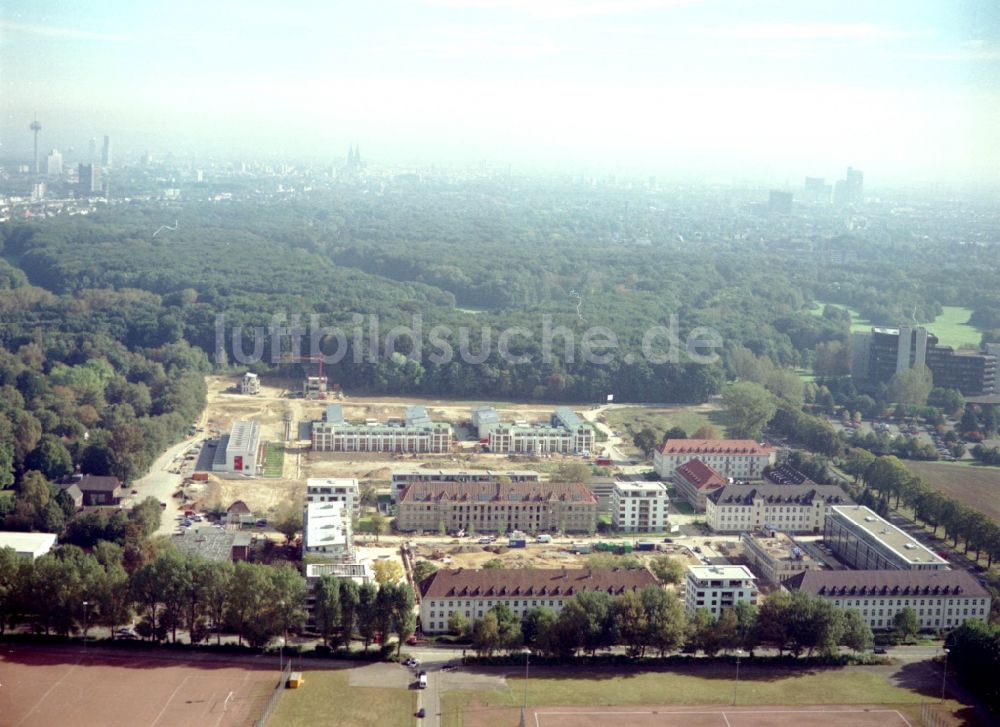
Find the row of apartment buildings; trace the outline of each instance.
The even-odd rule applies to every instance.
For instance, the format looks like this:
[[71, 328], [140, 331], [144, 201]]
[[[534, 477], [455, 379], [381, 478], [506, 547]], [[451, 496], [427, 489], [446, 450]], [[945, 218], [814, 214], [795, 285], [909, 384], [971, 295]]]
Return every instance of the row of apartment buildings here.
[[[534, 532], [554, 531], [588, 533], [596, 530], [597, 516], [601, 509], [597, 493], [581, 483], [563, 483], [541, 482], [536, 472], [517, 470], [503, 472], [491, 471], [436, 470], [400, 472], [393, 475], [393, 491], [397, 504], [397, 529], [406, 532], [436, 532], [442, 529], [452, 532], [473, 528], [480, 532], [508, 532], [515, 530]], [[611, 483], [609, 505], [613, 527], [623, 532], [660, 532], [668, 528], [668, 497], [666, 485], [659, 482], [616, 482]]]
[[450, 423], [430, 421], [423, 406], [408, 407], [401, 421], [353, 423], [345, 421], [341, 404], [332, 404], [326, 407], [322, 420], [312, 423], [310, 434], [313, 451], [346, 452], [443, 453], [451, 452], [454, 446], [454, 434]]

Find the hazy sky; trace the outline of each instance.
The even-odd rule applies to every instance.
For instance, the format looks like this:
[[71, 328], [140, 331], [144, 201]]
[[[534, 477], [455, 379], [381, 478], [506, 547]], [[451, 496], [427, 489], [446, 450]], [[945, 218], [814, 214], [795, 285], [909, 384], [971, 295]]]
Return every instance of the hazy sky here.
[[350, 140], [359, 142], [367, 159], [388, 162], [472, 161], [659, 174], [665, 179], [689, 174], [799, 180], [801, 174], [840, 175], [848, 163], [864, 169], [869, 180], [907, 177], [1000, 180], [1000, 0], [898, 0], [815, 2], [808, 0], [446, 0], [287, 2], [112, 0], [89, 1], [7, 0], [0, 8], [0, 155], [30, 154], [29, 122], [35, 109], [42, 124], [41, 146], [85, 149], [89, 137], [112, 134], [118, 154], [185, 149], [222, 156], [342, 157]]

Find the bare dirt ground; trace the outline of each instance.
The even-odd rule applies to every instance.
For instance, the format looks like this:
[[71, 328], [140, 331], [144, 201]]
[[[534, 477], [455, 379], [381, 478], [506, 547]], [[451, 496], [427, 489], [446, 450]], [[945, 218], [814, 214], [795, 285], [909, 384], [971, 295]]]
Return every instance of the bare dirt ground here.
[[[505, 568], [581, 568], [587, 566], [589, 555], [569, 553], [566, 549], [570, 541], [545, 544], [531, 544], [527, 547], [511, 549], [497, 543], [488, 546], [476, 544], [468, 540], [462, 541], [455, 540], [449, 543], [431, 544], [418, 544], [415, 549], [416, 560], [429, 560], [438, 567], [461, 568], [480, 568], [490, 560], [500, 560]], [[701, 562], [683, 546], [669, 546], [668, 554], [681, 560], [686, 565]], [[664, 552], [632, 552], [631, 556], [645, 564]]]

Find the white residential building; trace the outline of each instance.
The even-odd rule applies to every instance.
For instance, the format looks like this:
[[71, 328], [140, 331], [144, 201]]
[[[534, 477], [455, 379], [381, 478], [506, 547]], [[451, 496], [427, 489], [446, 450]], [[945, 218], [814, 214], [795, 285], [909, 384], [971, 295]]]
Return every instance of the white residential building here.
[[445, 453], [453, 451], [453, 431], [450, 423], [430, 421], [422, 407], [410, 407], [403, 422], [352, 424], [344, 420], [341, 406], [336, 404], [327, 407], [323, 420], [313, 422], [311, 432], [312, 446], [315, 451], [348, 452], [395, 452], [418, 453]]
[[332, 560], [350, 561], [353, 555], [351, 521], [350, 513], [344, 502], [306, 502], [303, 527], [303, 556], [315, 556]]
[[611, 498], [612, 525], [618, 530], [624, 532], [661, 532], [667, 528], [668, 495], [666, 486], [660, 482], [615, 482]]
[[992, 598], [971, 574], [963, 570], [865, 570], [809, 571], [801, 573], [785, 581], [783, 586], [790, 590], [802, 590], [825, 599], [840, 608], [857, 610], [873, 630], [893, 629], [893, 616], [907, 607], [914, 610], [922, 630], [954, 629], [970, 619], [989, 620]]
[[690, 617], [699, 609], [704, 609], [717, 618], [727, 609], [742, 601], [756, 607], [758, 594], [755, 575], [745, 566], [712, 566], [689, 566], [685, 586], [685, 610]]
[[829, 508], [825, 519], [824, 542], [846, 564], [859, 570], [883, 570], [890, 569], [913, 570], [943, 570], [951, 568], [948, 561], [866, 507], [854, 505]]
[[500, 418], [498, 412], [492, 406], [480, 406], [472, 409], [471, 418], [471, 422], [477, 433], [479, 440], [487, 440], [492, 427], [500, 423]]
[[453, 612], [460, 612], [469, 623], [481, 618], [493, 607], [502, 604], [508, 606], [517, 619], [533, 608], [544, 606], [559, 612], [563, 607], [565, 600], [583, 591], [600, 591], [616, 596], [648, 586], [660, 587], [657, 579], [645, 568], [605, 570], [584, 568], [578, 569], [554, 568], [464, 569], [439, 569], [418, 585], [421, 593], [420, 624], [424, 633], [442, 633], [448, 631], [448, 622]]
[[260, 427], [255, 421], [243, 420], [238, 420], [233, 423], [230, 433], [221, 437], [214, 456], [212, 467], [213, 471], [240, 474], [255, 475], [260, 443]]
[[589, 453], [594, 447], [594, 429], [567, 407], [559, 407], [554, 412], [548, 424], [500, 423], [492, 425], [488, 432], [488, 447], [491, 452], [505, 454], [513, 453], [524, 454], [574, 454]]
[[827, 510], [831, 506], [850, 504], [852, 500], [836, 485], [819, 485], [810, 483], [801, 485], [749, 484], [733, 484], [717, 489], [706, 498], [706, 523], [714, 532], [739, 532], [766, 529], [799, 533], [820, 533], [823, 527]]
[[51, 551], [57, 540], [57, 534], [47, 533], [4, 531], [0, 533], [0, 549], [7, 547], [13, 549], [18, 557], [33, 560]]
[[305, 499], [307, 503], [320, 502], [343, 502], [350, 513], [356, 515], [360, 513], [360, 503], [359, 484], [357, 478], [308, 478]]
[[240, 394], [251, 395], [256, 395], [260, 393], [260, 380], [258, 375], [251, 372], [246, 372], [242, 378], [239, 385]]
[[658, 475], [664, 479], [671, 478], [677, 468], [695, 459], [703, 461], [724, 477], [745, 480], [754, 480], [762, 478], [764, 468], [775, 462], [775, 451], [771, 446], [751, 440], [703, 439], [667, 439], [654, 453], [654, 468]]

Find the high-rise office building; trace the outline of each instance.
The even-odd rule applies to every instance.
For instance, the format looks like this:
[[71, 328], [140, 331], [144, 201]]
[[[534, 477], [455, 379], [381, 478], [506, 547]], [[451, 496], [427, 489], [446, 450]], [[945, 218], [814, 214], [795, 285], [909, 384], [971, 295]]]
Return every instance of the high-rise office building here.
[[806, 177], [803, 190], [803, 200], [808, 203], [813, 204], [829, 204], [831, 200], [832, 189], [831, 186], [826, 184], [824, 178], [810, 177]]
[[100, 168], [93, 164], [79, 164], [79, 180], [78, 187], [80, 196], [89, 196], [101, 193]]
[[61, 153], [56, 149], [52, 149], [46, 159], [46, 174], [50, 177], [57, 177], [62, 175], [63, 171], [63, 158]]
[[852, 167], [848, 167], [845, 179], [837, 181], [834, 190], [834, 203], [841, 206], [859, 204], [863, 201], [863, 172]]
[[97, 142], [96, 138], [92, 137], [88, 143], [88, 154], [87, 161], [92, 164], [96, 159], [97, 151]]
[[112, 154], [111, 137], [105, 134], [104, 138], [101, 157], [101, 163], [103, 167], [108, 168], [112, 167]]

